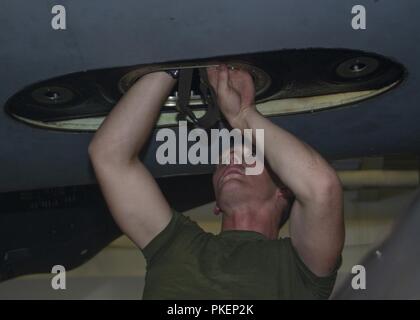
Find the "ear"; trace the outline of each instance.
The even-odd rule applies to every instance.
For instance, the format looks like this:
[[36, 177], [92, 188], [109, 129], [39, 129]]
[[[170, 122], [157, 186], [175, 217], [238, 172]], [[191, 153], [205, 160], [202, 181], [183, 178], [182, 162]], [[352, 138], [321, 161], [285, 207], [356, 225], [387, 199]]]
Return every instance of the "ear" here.
[[218, 204], [216, 204], [213, 210], [213, 212], [215, 215], [219, 215], [221, 211], [219, 207], [216, 205]]

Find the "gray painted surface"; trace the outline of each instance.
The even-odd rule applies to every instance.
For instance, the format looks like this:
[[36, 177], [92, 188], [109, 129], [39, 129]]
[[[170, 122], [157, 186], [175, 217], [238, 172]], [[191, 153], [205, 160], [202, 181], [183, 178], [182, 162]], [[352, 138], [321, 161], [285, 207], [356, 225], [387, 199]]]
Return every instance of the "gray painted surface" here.
[[[0, 107], [17, 91], [34, 82], [73, 72], [109, 67], [187, 59], [294, 48], [322, 47], [331, 48], [350, 48], [376, 52], [395, 59], [405, 65], [409, 72], [408, 78], [398, 89], [374, 99], [348, 107], [315, 113], [285, 116], [272, 119], [278, 124], [289, 130], [316, 148], [328, 158], [341, 158], [396, 153], [418, 153], [420, 149], [419, 103], [420, 99], [419, 83], [420, 63], [418, 56], [420, 27], [418, 17], [420, 1], [357, 1], [367, 8], [367, 31], [354, 31], [351, 27], [351, 11], [354, 1], [344, 0], [300, 0], [234, 1], [217, 0], [211, 1], [184, 0], [182, 5], [171, 0], [126, 1], [99, 0], [66, 2], [68, 30], [56, 32], [50, 27], [52, 1], [2, 0], [0, 15], [0, 70], [2, 78], [0, 89]], [[0, 120], [0, 191], [92, 183], [94, 178], [87, 156], [87, 147], [92, 135], [83, 133], [62, 133], [33, 128], [18, 122], [1, 112]], [[161, 176], [163, 171], [154, 160], [154, 144], [145, 155], [145, 161], [155, 176]], [[190, 166], [175, 166], [169, 169], [171, 174], [192, 173]], [[198, 167], [195, 172], [210, 170]]]

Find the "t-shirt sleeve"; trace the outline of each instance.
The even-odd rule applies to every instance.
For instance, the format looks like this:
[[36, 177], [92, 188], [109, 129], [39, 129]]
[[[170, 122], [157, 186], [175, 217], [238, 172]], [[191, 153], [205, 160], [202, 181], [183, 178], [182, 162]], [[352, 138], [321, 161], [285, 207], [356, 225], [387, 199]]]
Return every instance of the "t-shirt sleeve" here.
[[172, 209], [173, 215], [168, 225], [154, 238], [151, 241], [142, 251], [148, 265], [159, 259], [161, 257], [169, 255], [173, 252], [176, 253], [181, 253], [188, 249], [194, 242], [194, 241], [207, 234], [197, 223], [193, 221], [188, 217]]
[[310, 291], [312, 296], [317, 299], [328, 299], [332, 292], [336, 279], [337, 275], [337, 271], [341, 265], [342, 261], [341, 254], [337, 260], [337, 263], [330, 275], [324, 277], [320, 277], [313, 273], [305, 264], [301, 259], [299, 255], [293, 246], [290, 238], [285, 239], [287, 248], [288, 248], [291, 259], [292, 266], [296, 269], [298, 276], [301, 280], [305, 288]]

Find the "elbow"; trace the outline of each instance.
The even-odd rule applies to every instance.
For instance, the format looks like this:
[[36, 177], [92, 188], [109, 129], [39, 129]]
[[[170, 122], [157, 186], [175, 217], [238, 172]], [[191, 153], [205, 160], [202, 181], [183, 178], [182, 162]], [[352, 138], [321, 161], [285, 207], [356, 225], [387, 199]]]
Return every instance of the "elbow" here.
[[88, 145], [88, 154], [91, 162], [94, 168], [105, 167], [107, 168], [112, 167], [122, 167], [131, 166], [138, 158], [129, 156], [125, 156], [125, 153], [115, 148], [106, 147], [99, 143], [94, 140]]
[[100, 147], [98, 147], [94, 140], [92, 141], [91, 141], [88, 147], [88, 154], [90, 159], [92, 163], [96, 162], [101, 159], [100, 152]]
[[88, 155], [92, 164], [94, 168], [107, 164], [115, 162], [112, 156], [112, 152], [109, 152], [109, 151], [94, 140], [89, 144], [88, 149]]
[[318, 185], [316, 189], [317, 191], [315, 192], [316, 196], [322, 199], [328, 197], [326, 198], [337, 197], [341, 197], [342, 193], [342, 186], [338, 176], [334, 169], [330, 169], [320, 177], [319, 177], [318, 181]]
[[88, 147], [88, 154], [91, 159], [94, 156], [95, 152], [95, 146], [93, 142], [94, 141], [91, 141]]
[[335, 202], [337, 201], [341, 201], [342, 197], [342, 187], [341, 182], [338, 177], [334, 169], [331, 168], [325, 171], [321, 174], [314, 175], [309, 183], [305, 183], [305, 190], [302, 194], [302, 199], [304, 203], [318, 203], [318, 204]]
[[340, 189], [341, 191], [342, 187], [341, 182], [335, 170], [331, 168], [320, 178], [321, 183], [320, 183], [322, 187], [328, 191], [332, 190]]

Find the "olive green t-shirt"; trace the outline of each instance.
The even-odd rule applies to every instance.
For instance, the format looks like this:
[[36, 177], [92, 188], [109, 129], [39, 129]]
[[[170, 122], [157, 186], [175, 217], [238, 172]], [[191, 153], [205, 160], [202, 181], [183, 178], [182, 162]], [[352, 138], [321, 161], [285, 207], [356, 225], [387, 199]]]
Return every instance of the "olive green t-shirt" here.
[[260, 233], [252, 231], [222, 231], [218, 236], [206, 232], [195, 223], [187, 217], [180, 213], [175, 212], [169, 224], [142, 250], [147, 262], [145, 285], [143, 299], [327, 299], [332, 291], [336, 276], [336, 270], [329, 277], [319, 277], [312, 273], [299, 258], [291, 243], [289, 238], [270, 240]]

